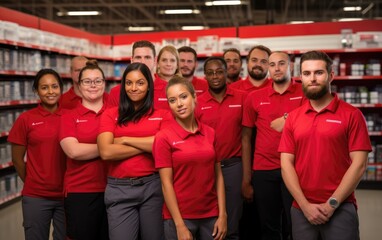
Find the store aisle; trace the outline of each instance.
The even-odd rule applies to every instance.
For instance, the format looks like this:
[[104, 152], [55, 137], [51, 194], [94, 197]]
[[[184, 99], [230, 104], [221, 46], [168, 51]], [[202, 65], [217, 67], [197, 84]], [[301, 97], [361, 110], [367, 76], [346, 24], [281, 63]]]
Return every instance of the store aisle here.
[[[356, 190], [356, 196], [358, 201], [359, 207], [360, 228], [361, 236], [361, 240], [375, 240], [380, 239], [382, 232], [381, 224], [382, 216], [382, 191], [368, 190]], [[0, 209], [0, 239], [5, 240], [22, 240], [24, 235], [23, 232], [22, 223], [21, 202], [19, 201], [9, 206]]]

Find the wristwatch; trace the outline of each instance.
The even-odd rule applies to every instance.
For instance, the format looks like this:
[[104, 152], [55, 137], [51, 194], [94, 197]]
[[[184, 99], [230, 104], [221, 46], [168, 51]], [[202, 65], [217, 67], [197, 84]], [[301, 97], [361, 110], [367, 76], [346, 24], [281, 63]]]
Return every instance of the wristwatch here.
[[339, 203], [336, 198], [332, 197], [330, 197], [328, 201], [329, 205], [334, 209], [338, 208], [339, 207]]

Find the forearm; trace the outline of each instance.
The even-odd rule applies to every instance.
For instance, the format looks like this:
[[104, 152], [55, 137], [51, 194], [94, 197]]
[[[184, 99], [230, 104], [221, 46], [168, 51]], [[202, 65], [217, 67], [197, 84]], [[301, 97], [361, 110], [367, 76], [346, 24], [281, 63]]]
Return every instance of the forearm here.
[[219, 216], [226, 217], [227, 217], [226, 208], [226, 203], [225, 190], [224, 181], [223, 177], [220, 163], [218, 163], [215, 165], [216, 187], [218, 202], [219, 212]]
[[86, 160], [90, 160], [99, 157], [99, 153], [98, 149], [97, 144], [78, 143], [68, 148], [65, 148], [64, 151], [68, 157], [74, 160], [84, 161]]
[[151, 153], [152, 151], [152, 147], [154, 139], [154, 136], [150, 136], [148, 137], [126, 137], [116, 138], [114, 139], [114, 143], [119, 143], [125, 145], [127, 145], [140, 149], [145, 152]]
[[143, 153], [143, 151], [139, 149], [133, 147], [120, 144], [114, 144], [113, 138], [114, 140], [114, 138], [113, 134], [109, 132], [105, 132], [100, 134], [97, 139], [97, 143], [100, 157], [104, 160], [109, 161], [116, 161], [125, 159], [130, 158], [139, 154]]
[[23, 182], [25, 182], [26, 172], [26, 164], [24, 160], [24, 158], [26, 151], [26, 147], [21, 145], [12, 144], [12, 162], [15, 168], [18, 175]]
[[243, 127], [242, 138], [242, 156], [243, 176], [243, 180], [242, 178], [243, 183], [250, 184], [252, 175], [251, 160], [252, 145], [251, 140], [252, 134], [252, 130], [251, 128]]

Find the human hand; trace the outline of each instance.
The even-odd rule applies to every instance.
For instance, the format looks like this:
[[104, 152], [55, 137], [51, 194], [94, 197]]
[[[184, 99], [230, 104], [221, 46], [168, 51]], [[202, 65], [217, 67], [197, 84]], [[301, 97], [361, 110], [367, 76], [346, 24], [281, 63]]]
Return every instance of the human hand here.
[[244, 183], [243, 181], [242, 186], [242, 195], [245, 201], [248, 202], [252, 202], [253, 200], [254, 189], [253, 188], [251, 184], [249, 183]]
[[326, 209], [325, 211], [321, 204], [316, 204], [308, 203], [307, 205], [303, 206], [301, 206], [301, 210], [303, 211], [304, 215], [310, 223], [314, 225], [318, 225], [326, 223], [328, 220], [329, 222], [329, 217], [327, 216]]
[[223, 240], [225, 237], [227, 233], [227, 217], [226, 215], [224, 216], [219, 216], [216, 221], [214, 225], [214, 227], [212, 235], [214, 238], [214, 240]]
[[176, 228], [177, 234], [177, 236], [178, 240], [193, 240], [193, 238], [192, 234], [189, 230], [186, 225], [182, 225]]
[[277, 118], [273, 120], [270, 124], [270, 127], [276, 131], [278, 132], [282, 132], [283, 129], [285, 124], [285, 120], [283, 116], [278, 118]]

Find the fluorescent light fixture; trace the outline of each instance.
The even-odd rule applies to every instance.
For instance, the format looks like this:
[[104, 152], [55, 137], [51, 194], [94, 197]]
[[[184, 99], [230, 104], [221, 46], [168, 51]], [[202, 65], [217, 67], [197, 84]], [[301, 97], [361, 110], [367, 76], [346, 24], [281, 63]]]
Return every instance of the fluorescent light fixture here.
[[200, 14], [200, 10], [196, 9], [169, 9], [167, 10], [162, 10], [161, 9], [160, 14]]
[[360, 21], [364, 19], [362, 18], [343, 18], [336, 20], [340, 22], [355, 21]]
[[242, 1], [238, 0], [230, 0], [232, 1], [227, 0], [225, 1], [206, 1], [205, 4], [207, 6], [219, 6], [236, 5], [241, 5], [242, 3]]
[[184, 30], [200, 30], [207, 29], [206, 27], [202, 26], [182, 26], [181, 29]]
[[131, 27], [125, 28], [125, 29], [129, 31], [153, 31], [154, 29], [155, 28], [151, 26], [139, 27], [129, 26]]
[[288, 23], [293, 24], [301, 24], [314, 23], [314, 21], [291, 21]]
[[57, 12], [57, 16], [93, 16], [99, 15], [103, 14], [99, 11], [68, 11], [66, 12]]
[[343, 11], [361, 11], [362, 10], [361, 6], [347, 6], [349, 7], [345, 7], [344, 6]]

